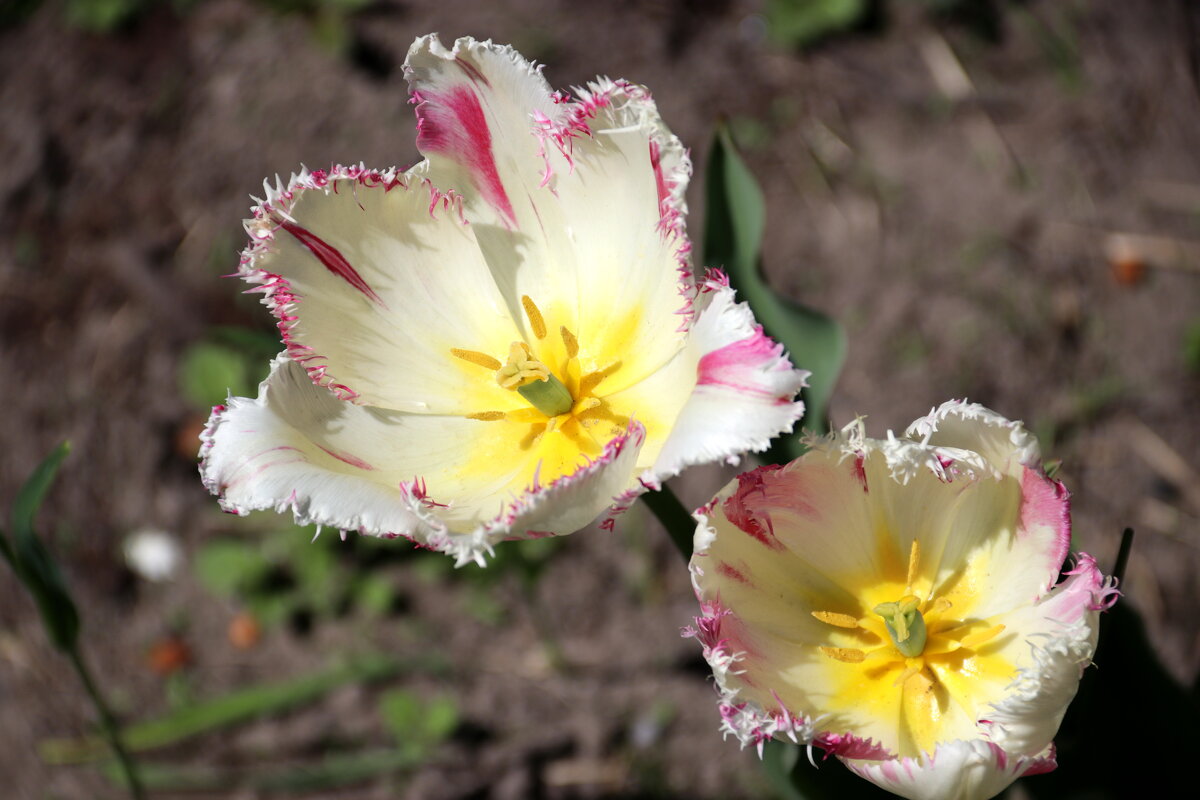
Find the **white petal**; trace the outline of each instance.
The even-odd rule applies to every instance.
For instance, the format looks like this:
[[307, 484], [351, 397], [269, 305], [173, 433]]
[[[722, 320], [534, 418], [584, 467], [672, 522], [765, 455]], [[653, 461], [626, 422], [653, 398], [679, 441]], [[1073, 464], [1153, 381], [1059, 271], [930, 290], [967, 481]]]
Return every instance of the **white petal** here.
[[1088, 554], [1079, 554], [1078, 563], [1062, 583], [1036, 604], [1027, 605], [995, 619], [1009, 629], [1021, 632], [1021, 639], [1007, 642], [1000, 652], [1015, 664], [1019, 672], [1001, 700], [987, 713], [986, 729], [992, 740], [1010, 752], [1035, 753], [1046, 747], [1054, 737], [1069, 704], [1075, 695], [1082, 672], [1090, 663], [1097, 642], [1099, 612], [1110, 606], [1116, 595], [1111, 579], [1106, 579]]
[[452, 210], [431, 207], [431, 189], [415, 179], [338, 166], [331, 174], [305, 172], [293, 178], [287, 187], [271, 191], [247, 225], [253, 241], [242, 258], [242, 274], [265, 293], [264, 301], [278, 317], [291, 358], [304, 366], [312, 378], [346, 398], [386, 408], [427, 413], [470, 413], [485, 410], [508, 410], [520, 404], [519, 398], [496, 385], [491, 371], [451, 356], [452, 348], [504, 355], [510, 342], [522, 338], [481, 254], [473, 233]]
[[429, 159], [428, 173], [439, 186], [454, 186], [467, 195], [467, 214], [503, 295], [516, 301], [528, 294], [554, 324], [567, 326], [580, 342], [585, 372], [603, 369], [619, 361], [622, 368], [608, 380], [610, 393], [641, 379], [666, 363], [681, 348], [692, 287], [682, 222], [682, 191], [691, 168], [680, 144], [665, 128], [644, 89], [610, 81], [597, 82], [577, 103], [554, 102], [540, 73], [509, 48], [461, 38], [448, 50], [434, 37], [423, 37], [410, 50], [407, 67], [420, 121], [419, 146]]
[[372, 535], [402, 535], [457, 556], [460, 562], [477, 559], [500, 539], [573, 532], [597, 516], [630, 481], [640, 439], [640, 428], [617, 438], [596, 461], [578, 465], [562, 477], [541, 486], [535, 478], [549, 451], [536, 446], [523, 452], [512, 444], [521, 438], [505, 428], [509, 423], [393, 412], [346, 403], [308, 381], [301, 367], [280, 357], [256, 400], [232, 398], [227, 407], [217, 409], [205, 434], [201, 472], [206, 486], [220, 497], [223, 508], [241, 515], [255, 509], [291, 510], [301, 524], [315, 523]]
[[794, 401], [808, 373], [793, 369], [780, 346], [764, 335], [745, 303], [736, 303], [732, 288], [710, 285], [689, 335], [687, 348], [661, 370], [635, 386], [606, 398], [619, 413], [633, 414], [648, 427], [649, 439], [642, 461], [649, 468], [644, 478], [649, 484], [672, 477], [690, 465], [733, 458], [744, 452], [766, 450], [773, 436], [790, 431], [803, 412], [803, 404]]
[[987, 800], [998, 794], [1024, 774], [1046, 772], [1053, 768], [1053, 755], [1049, 753], [1039, 757], [1013, 756], [994, 745], [980, 740], [947, 742], [940, 744], [932, 756], [879, 761], [842, 759], [851, 770], [883, 788], [909, 800]]

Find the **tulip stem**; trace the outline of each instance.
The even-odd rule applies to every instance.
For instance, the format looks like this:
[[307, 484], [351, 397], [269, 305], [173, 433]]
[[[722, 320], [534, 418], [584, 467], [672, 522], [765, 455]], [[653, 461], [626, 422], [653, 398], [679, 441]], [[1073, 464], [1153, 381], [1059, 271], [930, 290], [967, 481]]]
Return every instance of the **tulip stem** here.
[[666, 530], [672, 541], [685, 560], [690, 560], [693, 550], [693, 538], [697, 523], [686, 508], [667, 486], [663, 485], [660, 490], [647, 492], [640, 496], [642, 500]]
[[77, 646], [72, 646], [67, 654], [91, 701], [100, 718], [101, 728], [115, 755], [127, 787], [133, 800], [141, 800], [145, 795], [134, 763], [124, 746], [114, 717], [97, 686]]

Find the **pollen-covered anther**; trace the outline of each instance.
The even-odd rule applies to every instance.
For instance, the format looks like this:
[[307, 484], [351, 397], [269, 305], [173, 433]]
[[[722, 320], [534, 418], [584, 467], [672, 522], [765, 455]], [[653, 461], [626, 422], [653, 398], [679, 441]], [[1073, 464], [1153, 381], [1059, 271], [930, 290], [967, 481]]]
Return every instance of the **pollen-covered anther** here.
[[491, 356], [481, 352], [456, 348], [451, 348], [450, 353], [456, 357], [474, 364], [494, 371], [500, 370], [503, 366], [499, 360]]
[[867, 654], [862, 650], [855, 648], [848, 648], [820, 646], [820, 651], [828, 657], [834, 660], [846, 663], [861, 663], [866, 660]]
[[540, 340], [545, 338], [547, 334], [547, 328], [541, 311], [528, 295], [523, 295], [521, 299], [522, 305], [530, 324], [531, 329], [536, 337]]
[[857, 618], [844, 614], [834, 612], [822, 611], [812, 611], [812, 616], [822, 622], [837, 627], [851, 629], [858, 628], [859, 624]]

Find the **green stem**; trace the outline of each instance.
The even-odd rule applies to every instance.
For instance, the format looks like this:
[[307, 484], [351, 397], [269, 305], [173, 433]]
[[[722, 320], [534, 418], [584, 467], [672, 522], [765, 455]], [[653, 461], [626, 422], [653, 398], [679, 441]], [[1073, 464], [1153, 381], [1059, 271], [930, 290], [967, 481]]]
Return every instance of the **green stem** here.
[[95, 683], [77, 646], [71, 646], [68, 653], [69, 658], [99, 715], [102, 729], [117, 759], [125, 778], [133, 800], [143, 800], [144, 794], [134, 763], [122, 743], [116, 722]]
[[693, 539], [696, 528], [696, 522], [686, 508], [665, 484], [659, 491], [652, 491], [641, 495], [641, 499], [666, 530], [672, 541], [686, 561], [690, 560], [693, 552]]

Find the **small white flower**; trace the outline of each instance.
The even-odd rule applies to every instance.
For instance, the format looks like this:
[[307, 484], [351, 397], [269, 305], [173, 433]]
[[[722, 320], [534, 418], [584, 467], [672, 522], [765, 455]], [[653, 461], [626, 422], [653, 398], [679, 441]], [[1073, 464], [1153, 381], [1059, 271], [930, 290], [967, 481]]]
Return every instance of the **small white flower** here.
[[858, 421], [839, 434], [812, 442], [812, 450], [789, 465], [744, 473], [702, 510], [691, 569], [703, 613], [686, 633], [699, 639], [718, 683], [723, 730], [749, 745], [780, 737], [820, 747], [872, 782], [913, 800], [980, 800], [994, 796], [1020, 776], [1054, 769], [1053, 738], [1096, 646], [1098, 613], [1115, 601], [1116, 590], [1083, 553], [1056, 586], [1071, 541], [1068, 492], [1042, 472], [1036, 441], [1023, 427], [977, 405], [951, 401], [912, 425], [903, 437], [867, 440]]
[[141, 529], [127, 536], [123, 544], [124, 557], [129, 568], [144, 579], [157, 582], [169, 580], [175, 575], [183, 561], [183, 551], [176, 537], [166, 532], [155, 529]]

